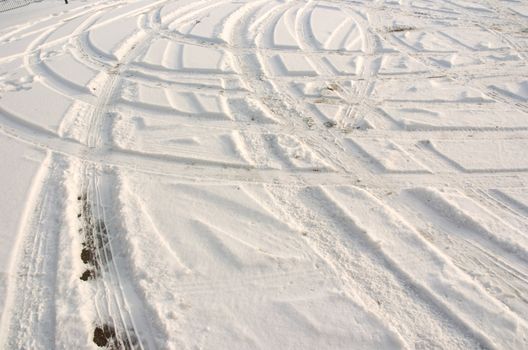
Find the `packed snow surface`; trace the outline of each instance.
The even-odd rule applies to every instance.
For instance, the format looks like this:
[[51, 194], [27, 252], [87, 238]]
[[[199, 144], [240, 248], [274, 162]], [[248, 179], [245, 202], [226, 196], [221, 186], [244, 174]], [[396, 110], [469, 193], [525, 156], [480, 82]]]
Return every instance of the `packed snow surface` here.
[[72, 1], [44, 0], [0, 15], [0, 349], [340, 349], [528, 349], [528, 4], [523, 0], [138, 0]]

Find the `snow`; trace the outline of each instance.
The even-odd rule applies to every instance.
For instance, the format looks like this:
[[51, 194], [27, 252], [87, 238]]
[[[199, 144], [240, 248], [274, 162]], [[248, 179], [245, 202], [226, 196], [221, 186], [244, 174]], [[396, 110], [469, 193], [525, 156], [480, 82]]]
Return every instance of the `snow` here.
[[527, 6], [520, 1], [478, 0], [356, 0], [272, 1], [250, 0], [134, 0], [82, 1], [45, 0], [0, 14], [0, 328], [0, 349], [301, 349], [528, 349], [528, 117], [528, 71]]

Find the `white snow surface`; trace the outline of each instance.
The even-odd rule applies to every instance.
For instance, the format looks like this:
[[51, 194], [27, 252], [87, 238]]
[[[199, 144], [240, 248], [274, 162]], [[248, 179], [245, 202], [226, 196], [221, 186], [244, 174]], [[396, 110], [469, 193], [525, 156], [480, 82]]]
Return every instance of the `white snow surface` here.
[[147, 0], [70, 1], [44, 0], [0, 15], [0, 349], [381, 349], [528, 349], [528, 7], [523, 0]]

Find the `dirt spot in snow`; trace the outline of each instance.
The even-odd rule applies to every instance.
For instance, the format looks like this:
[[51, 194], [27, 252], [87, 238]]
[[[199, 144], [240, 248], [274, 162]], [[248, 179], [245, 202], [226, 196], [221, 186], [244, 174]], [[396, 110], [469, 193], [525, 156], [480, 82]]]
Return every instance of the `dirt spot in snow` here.
[[95, 271], [88, 269], [84, 271], [80, 278], [81, 280], [86, 281], [93, 279], [95, 279], [96, 275], [95, 276]]
[[416, 30], [416, 28], [412, 26], [408, 25], [394, 25], [390, 27], [385, 27], [384, 30], [387, 33], [391, 33], [406, 32]]
[[336, 126], [338, 124], [334, 121], [326, 121], [324, 124], [325, 127], [328, 128], [332, 128]]
[[137, 348], [137, 341], [133, 333], [128, 332], [128, 335], [122, 335], [117, 332], [115, 328], [106, 324], [101, 326], [97, 326], [94, 330], [93, 341], [98, 347], [103, 347], [108, 349], [117, 350], [126, 350], [133, 349]]
[[96, 345], [100, 347], [106, 347], [114, 343], [116, 343], [117, 339], [116, 335], [115, 330], [113, 327], [106, 325], [101, 326], [103, 327], [96, 327], [94, 331], [94, 333], [93, 340]]

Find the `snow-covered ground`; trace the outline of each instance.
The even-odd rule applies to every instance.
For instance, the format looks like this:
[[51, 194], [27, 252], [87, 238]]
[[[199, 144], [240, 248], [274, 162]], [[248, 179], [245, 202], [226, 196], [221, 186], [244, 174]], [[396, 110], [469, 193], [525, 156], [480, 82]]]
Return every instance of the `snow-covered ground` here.
[[140, 0], [72, 1], [47, 0], [0, 14], [0, 349], [130, 349], [528, 349], [528, 3], [524, 0]]

